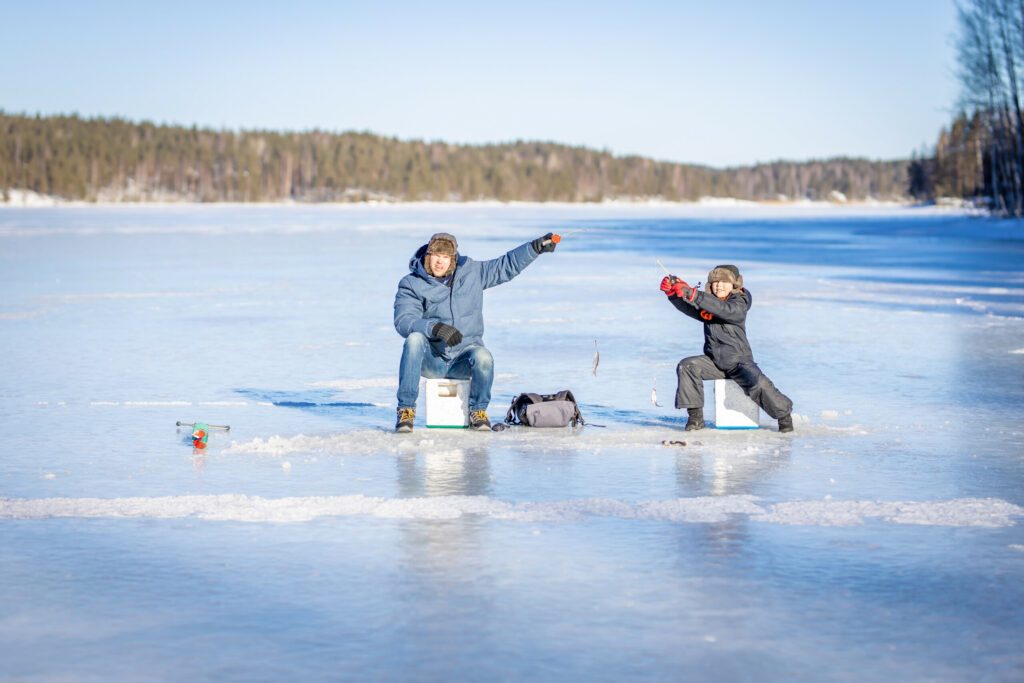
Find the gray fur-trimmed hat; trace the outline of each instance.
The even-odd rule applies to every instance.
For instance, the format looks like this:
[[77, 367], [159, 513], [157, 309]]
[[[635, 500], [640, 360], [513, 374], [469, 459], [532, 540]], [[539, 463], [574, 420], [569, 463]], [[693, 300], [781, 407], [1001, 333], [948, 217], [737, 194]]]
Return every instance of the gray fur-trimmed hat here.
[[707, 291], [711, 291], [711, 283], [720, 281], [729, 282], [733, 285], [735, 289], [743, 289], [743, 278], [737, 266], [729, 264], [722, 264], [716, 266], [709, 272], [706, 283]]
[[458, 253], [458, 244], [456, 239], [452, 234], [442, 232], [432, 235], [428, 243], [426, 253], [430, 254], [447, 255], [453, 257]]

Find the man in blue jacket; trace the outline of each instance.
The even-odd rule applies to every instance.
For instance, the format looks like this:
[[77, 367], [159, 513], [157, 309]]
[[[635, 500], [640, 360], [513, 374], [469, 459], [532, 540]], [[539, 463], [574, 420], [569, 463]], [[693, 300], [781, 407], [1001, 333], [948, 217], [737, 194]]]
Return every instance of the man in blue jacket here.
[[456, 238], [449, 233], [436, 233], [410, 260], [410, 273], [399, 282], [394, 304], [394, 326], [405, 339], [400, 368], [396, 432], [412, 432], [420, 378], [470, 379], [470, 428], [489, 431], [491, 426], [486, 412], [493, 382], [493, 357], [483, 344], [484, 324], [482, 314], [483, 290], [507, 282], [516, 276], [542, 253], [553, 252], [556, 246], [552, 232], [525, 244], [494, 260], [477, 261], [459, 254]]

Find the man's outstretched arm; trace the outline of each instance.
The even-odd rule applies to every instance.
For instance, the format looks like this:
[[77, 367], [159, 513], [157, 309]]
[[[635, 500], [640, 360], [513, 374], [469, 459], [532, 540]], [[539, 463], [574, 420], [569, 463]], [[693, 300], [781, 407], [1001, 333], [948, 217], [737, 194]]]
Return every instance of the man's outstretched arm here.
[[553, 252], [556, 244], [552, 239], [552, 232], [544, 236], [522, 245], [508, 252], [504, 256], [491, 260], [481, 262], [482, 280], [484, 288], [492, 287], [509, 281], [520, 273], [542, 253]]

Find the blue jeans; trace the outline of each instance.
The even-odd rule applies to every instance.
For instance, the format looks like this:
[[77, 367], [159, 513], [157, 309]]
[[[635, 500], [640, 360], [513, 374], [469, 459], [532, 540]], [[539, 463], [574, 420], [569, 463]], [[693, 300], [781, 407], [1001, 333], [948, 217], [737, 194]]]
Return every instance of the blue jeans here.
[[411, 332], [405, 340], [401, 361], [397, 399], [399, 408], [415, 408], [418, 396], [420, 378], [470, 379], [469, 411], [485, 410], [490, 402], [493, 379], [493, 356], [483, 345], [476, 344], [466, 347], [456, 358], [448, 361], [434, 354], [426, 336], [417, 332]]

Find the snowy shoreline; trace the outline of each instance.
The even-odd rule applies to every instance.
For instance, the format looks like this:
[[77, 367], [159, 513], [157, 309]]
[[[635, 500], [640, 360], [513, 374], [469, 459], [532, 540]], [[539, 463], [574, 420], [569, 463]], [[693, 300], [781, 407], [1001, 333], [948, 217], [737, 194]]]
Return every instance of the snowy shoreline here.
[[786, 200], [755, 201], [726, 197], [704, 197], [695, 201], [676, 201], [642, 198], [625, 198], [609, 199], [599, 202], [555, 202], [480, 200], [461, 202], [427, 201], [391, 201], [371, 200], [363, 202], [304, 202], [291, 200], [274, 202], [201, 202], [184, 200], [162, 201], [97, 201], [67, 200], [26, 190], [8, 189], [8, 201], [0, 201], [0, 208], [53, 208], [62, 207], [131, 208], [152, 207], [156, 208], [211, 207], [238, 208], [243, 207], [324, 209], [407, 208], [428, 209], [435, 208], [452, 209], [467, 208], [471, 209], [504, 207], [562, 209], [619, 209], [624, 208], [679, 209], [722, 208], [778, 210], [789, 209], [843, 210], [904, 209], [943, 213], [979, 213], [975, 209], [960, 201], [946, 201], [931, 205], [923, 205], [908, 201], [882, 200], [866, 200], [862, 201]]

